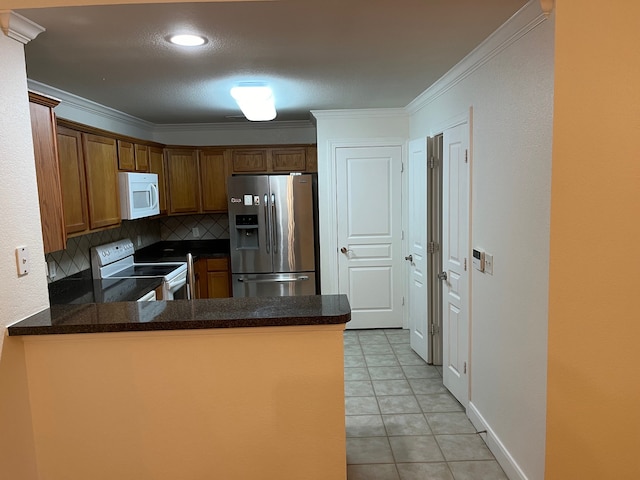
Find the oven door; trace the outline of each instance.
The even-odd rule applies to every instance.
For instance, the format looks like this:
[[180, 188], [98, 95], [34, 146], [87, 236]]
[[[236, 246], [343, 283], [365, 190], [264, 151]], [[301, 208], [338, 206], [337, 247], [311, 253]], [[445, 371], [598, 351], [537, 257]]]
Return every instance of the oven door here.
[[165, 280], [163, 283], [163, 299], [166, 300], [183, 299], [187, 299], [186, 273], [170, 280]]

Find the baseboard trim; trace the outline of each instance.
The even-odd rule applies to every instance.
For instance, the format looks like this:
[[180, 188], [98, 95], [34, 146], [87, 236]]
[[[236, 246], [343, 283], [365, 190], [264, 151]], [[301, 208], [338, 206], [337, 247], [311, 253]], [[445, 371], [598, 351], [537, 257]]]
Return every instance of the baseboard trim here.
[[481, 435], [488, 447], [494, 455], [497, 461], [505, 472], [505, 473], [510, 480], [529, 480], [510, 453], [506, 447], [486, 421], [472, 401], [468, 403], [467, 414], [477, 431], [486, 431], [487, 433]]

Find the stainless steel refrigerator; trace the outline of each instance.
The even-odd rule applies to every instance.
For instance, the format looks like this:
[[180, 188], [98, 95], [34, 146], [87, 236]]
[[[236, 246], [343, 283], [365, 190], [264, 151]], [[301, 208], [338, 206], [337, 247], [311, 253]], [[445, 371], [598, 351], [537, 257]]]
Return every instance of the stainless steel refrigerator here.
[[316, 259], [314, 213], [314, 180], [312, 175], [243, 175], [229, 177], [227, 185], [228, 197], [232, 280], [234, 297], [312, 295], [316, 294]]

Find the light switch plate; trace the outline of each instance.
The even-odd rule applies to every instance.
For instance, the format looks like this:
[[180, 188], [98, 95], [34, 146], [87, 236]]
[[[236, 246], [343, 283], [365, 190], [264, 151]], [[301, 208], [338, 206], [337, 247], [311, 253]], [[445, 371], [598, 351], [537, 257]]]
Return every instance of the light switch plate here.
[[488, 274], [493, 275], [493, 255], [485, 252], [484, 257], [484, 272]]
[[25, 275], [29, 273], [29, 254], [27, 246], [20, 246], [16, 248], [16, 259], [18, 275], [20, 276]]

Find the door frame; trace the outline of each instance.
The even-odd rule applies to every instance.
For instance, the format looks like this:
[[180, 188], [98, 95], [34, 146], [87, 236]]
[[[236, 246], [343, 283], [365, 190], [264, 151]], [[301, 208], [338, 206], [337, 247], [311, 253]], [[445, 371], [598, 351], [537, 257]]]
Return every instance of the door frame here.
[[[338, 261], [339, 249], [337, 235], [337, 168], [336, 149], [341, 148], [374, 147], [400, 147], [403, 166], [405, 162], [407, 149], [406, 138], [394, 137], [383, 138], [360, 138], [335, 141], [330, 139], [326, 143], [328, 152], [330, 152], [328, 168], [324, 168], [319, 165], [318, 172], [319, 207], [319, 230], [321, 285], [321, 294], [337, 294], [339, 290], [339, 276]], [[404, 232], [405, 221], [404, 216], [405, 212], [404, 195], [401, 196], [401, 227]], [[402, 178], [402, 192], [405, 192], [405, 176], [403, 173]], [[402, 254], [406, 251], [405, 240], [402, 239]], [[403, 329], [406, 325], [403, 310]], [[403, 269], [402, 265], [398, 264], [398, 268]], [[406, 285], [402, 291], [406, 292]]]

